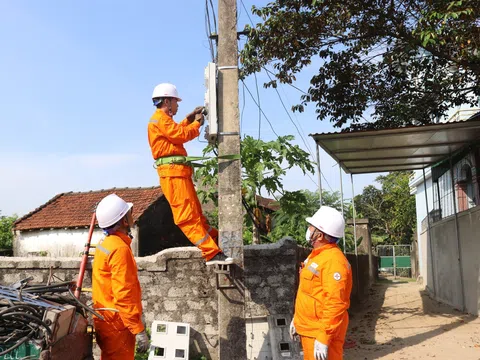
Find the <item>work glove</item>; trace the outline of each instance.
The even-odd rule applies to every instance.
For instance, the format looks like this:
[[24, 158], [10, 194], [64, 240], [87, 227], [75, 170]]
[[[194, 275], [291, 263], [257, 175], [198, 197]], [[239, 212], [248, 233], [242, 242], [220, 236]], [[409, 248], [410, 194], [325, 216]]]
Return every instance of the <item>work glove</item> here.
[[149, 340], [148, 336], [144, 330], [136, 335], [137, 352], [140, 353], [146, 353], [149, 349]]
[[293, 319], [292, 319], [289, 330], [291, 340], [297, 340], [298, 338], [298, 332], [297, 334], [296, 330]]
[[200, 124], [200, 126], [203, 126], [204, 122], [205, 119], [203, 114], [199, 113], [201, 114], [196, 114], [195, 117], [195, 121], [198, 121]]
[[195, 117], [197, 114], [201, 114], [204, 111], [205, 107], [203, 106], [197, 106], [195, 109], [186, 116], [187, 120], [191, 123], [196, 120]]
[[328, 346], [322, 343], [317, 340], [315, 340], [314, 345], [314, 359], [317, 360], [327, 360], [328, 358]]

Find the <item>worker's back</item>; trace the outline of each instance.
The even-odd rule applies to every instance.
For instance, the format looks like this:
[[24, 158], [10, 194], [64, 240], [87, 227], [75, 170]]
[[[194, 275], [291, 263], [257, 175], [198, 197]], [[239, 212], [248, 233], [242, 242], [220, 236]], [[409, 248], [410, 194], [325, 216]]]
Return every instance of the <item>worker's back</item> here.
[[93, 262], [92, 279], [92, 299], [94, 303], [94, 308], [110, 308], [118, 310], [118, 312], [106, 311], [101, 312], [107, 322], [114, 322], [121, 328], [128, 327], [134, 334], [136, 328], [143, 327], [140, 317], [142, 312], [141, 297], [141, 290], [137, 275], [138, 271], [132, 251], [130, 247], [131, 239], [125, 234], [116, 233], [106, 237], [102, 242], [97, 245]]

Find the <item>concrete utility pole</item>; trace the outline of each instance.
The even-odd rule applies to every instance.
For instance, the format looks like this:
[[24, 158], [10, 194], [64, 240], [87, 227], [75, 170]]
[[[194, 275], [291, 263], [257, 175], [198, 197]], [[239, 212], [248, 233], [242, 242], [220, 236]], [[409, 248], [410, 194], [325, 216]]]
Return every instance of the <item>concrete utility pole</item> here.
[[[232, 256], [237, 264], [231, 265], [233, 277], [220, 275], [223, 285], [218, 291], [219, 360], [246, 360], [245, 306], [243, 245], [243, 234], [242, 230], [243, 222], [241, 183], [241, 160], [219, 160], [218, 192], [219, 196], [219, 236], [220, 246], [227, 256]], [[219, 156], [240, 154], [240, 134], [238, 88], [238, 54], [237, 31], [237, 5], [236, 0], [219, 0], [218, 5], [219, 26], [218, 43], [218, 101], [219, 115], [218, 122]]]

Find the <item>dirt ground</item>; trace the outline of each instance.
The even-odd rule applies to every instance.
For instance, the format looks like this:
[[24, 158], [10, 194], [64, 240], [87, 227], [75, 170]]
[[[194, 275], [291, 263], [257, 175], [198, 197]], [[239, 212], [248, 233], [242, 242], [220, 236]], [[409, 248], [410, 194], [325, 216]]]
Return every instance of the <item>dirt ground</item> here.
[[354, 360], [393, 359], [397, 360], [426, 359], [441, 359], [480, 360], [480, 319], [462, 313], [431, 299], [419, 284], [412, 282], [400, 281], [396, 282], [385, 279], [374, 285], [370, 292], [370, 297], [369, 301], [351, 310], [349, 332], [345, 346], [344, 360]]

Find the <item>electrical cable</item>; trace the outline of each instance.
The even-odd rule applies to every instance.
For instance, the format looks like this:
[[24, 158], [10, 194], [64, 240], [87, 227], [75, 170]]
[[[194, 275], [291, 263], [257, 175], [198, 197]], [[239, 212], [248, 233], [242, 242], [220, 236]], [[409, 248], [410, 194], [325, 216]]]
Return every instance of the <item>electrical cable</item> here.
[[250, 95], [252, 99], [257, 106], [260, 110], [264, 117], [267, 121], [269, 123], [270, 127], [271, 128], [273, 133], [278, 137], [280, 137], [279, 136], [274, 129], [273, 126], [268, 118], [264, 112], [261, 108], [260, 106], [256, 101], [252, 93], [248, 87], [242, 79], [242, 83], [244, 84], [247, 91]]
[[259, 113], [259, 117], [258, 134], [258, 140], [260, 140], [261, 134], [261, 117], [262, 113], [261, 108], [260, 97], [259, 93], [258, 82], [257, 78], [256, 73], [254, 73], [255, 83], [257, 96]]
[[[313, 159], [313, 152], [300, 131], [299, 127], [296, 125], [287, 108], [286, 107], [284, 102], [279, 92], [277, 87], [274, 87], [274, 88], [285, 111], [287, 115], [291, 122], [294, 126], [302, 140], [305, 146], [308, 150]], [[271, 82], [272, 80], [272, 79], [269, 73], [267, 71], [267, 75]]]
[[[212, 61], [213, 62], [215, 62], [215, 54], [213, 42], [210, 36], [211, 36], [212, 33], [211, 28], [210, 16], [208, 0], [205, 0], [205, 28], [207, 39], [209, 43], [210, 50]], [[215, 21], [215, 28], [216, 26], [216, 19]]]
[[[33, 342], [45, 349], [51, 346], [55, 340], [54, 328], [51, 320], [47, 320], [46, 315], [49, 310], [66, 310], [65, 305], [74, 305], [77, 312], [85, 318], [87, 318], [85, 310], [101, 318], [94, 310], [79, 301], [74, 295], [71, 289], [75, 287], [75, 282], [62, 282], [50, 284], [36, 284], [29, 287], [27, 278], [11, 287], [0, 286], [0, 344], [2, 344], [0, 356], [10, 354], [24, 344], [29, 342]], [[61, 295], [68, 292], [72, 298]]]
[[244, 0], [241, 0], [241, 3], [247, 15], [252, 26], [253, 28], [254, 24], [248, 10], [247, 9], [243, 1]]

